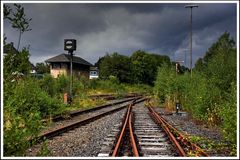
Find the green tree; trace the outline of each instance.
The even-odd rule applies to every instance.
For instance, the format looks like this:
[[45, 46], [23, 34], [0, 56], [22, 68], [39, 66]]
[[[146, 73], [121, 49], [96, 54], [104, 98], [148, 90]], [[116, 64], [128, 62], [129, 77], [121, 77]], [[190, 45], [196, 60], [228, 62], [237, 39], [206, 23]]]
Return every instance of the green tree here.
[[4, 7], [3, 12], [4, 10], [4, 19], [8, 19], [11, 17], [9, 17], [12, 11], [12, 9], [10, 8], [11, 7], [5, 4], [2, 6]]
[[50, 73], [50, 66], [48, 64], [42, 63], [36, 63], [36, 72], [40, 74], [49, 73]]
[[105, 79], [108, 78], [110, 77], [108, 76], [116, 76], [119, 80], [121, 82], [130, 82], [131, 69], [131, 65], [129, 57], [122, 55], [119, 54], [115, 52], [116, 53], [114, 53], [110, 55], [108, 54], [104, 56], [104, 57], [100, 59], [99, 65], [100, 73], [100, 77]]
[[157, 73], [157, 68], [163, 64], [163, 63], [167, 63], [165, 64], [170, 65], [170, 58], [167, 56], [163, 56], [154, 54], [150, 54], [144, 51], [140, 50], [134, 52], [130, 58], [131, 60], [132, 65], [132, 69], [133, 81], [136, 83], [143, 83], [153, 85], [153, 83], [156, 79]]
[[29, 27], [29, 22], [33, 19], [29, 18], [31, 19], [26, 18], [25, 12], [24, 11], [24, 7], [18, 4], [14, 4], [15, 10], [13, 11], [8, 5], [4, 5], [4, 18], [10, 20], [11, 23], [13, 28], [17, 28], [15, 29], [19, 30], [19, 36], [18, 41], [17, 50], [19, 50], [20, 43], [22, 34], [27, 31], [28, 31], [32, 30]]
[[13, 74], [15, 72], [26, 74], [28, 74], [30, 70], [31, 66], [30, 62], [29, 61], [29, 52], [27, 48], [23, 48], [21, 52], [17, 52], [9, 51], [4, 58], [4, 74], [6, 77]]
[[234, 49], [235, 43], [233, 39], [231, 38], [230, 37], [230, 33], [226, 32], [225, 33], [221, 35], [218, 39], [216, 43], [215, 43], [209, 48], [204, 57], [199, 59], [196, 63], [197, 67], [198, 70], [202, 70], [206, 68], [203, 67], [206, 67], [210, 61], [220, 54], [224, 54], [227, 55]]

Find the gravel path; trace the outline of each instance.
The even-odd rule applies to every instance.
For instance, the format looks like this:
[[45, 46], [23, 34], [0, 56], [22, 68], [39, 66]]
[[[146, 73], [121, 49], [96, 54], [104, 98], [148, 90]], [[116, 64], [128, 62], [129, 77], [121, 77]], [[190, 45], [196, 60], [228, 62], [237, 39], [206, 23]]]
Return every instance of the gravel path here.
[[[100, 151], [102, 143], [103, 143], [105, 137], [111, 132], [111, 128], [121, 120], [124, 115], [126, 111], [126, 109], [124, 109], [120, 111], [110, 115], [106, 116], [86, 125], [80, 127], [56, 137], [46, 142], [47, 144], [48, 149], [50, 152], [50, 156], [54, 156], [75, 157], [93, 157], [97, 156]], [[43, 143], [36, 145], [27, 150], [27, 156], [36, 156], [40, 149]]]
[[[174, 112], [171, 116], [170, 114], [162, 115], [162, 116], [176, 128], [183, 133], [190, 136], [197, 136], [205, 139], [198, 142], [198, 145], [203, 148], [205, 148], [205, 151], [211, 156], [217, 157], [224, 156], [229, 156], [229, 153], [226, 152], [226, 148], [225, 150], [212, 147], [208, 148], [209, 143], [221, 144], [225, 143], [221, 134], [221, 132], [218, 128], [209, 126], [205, 124], [196, 124], [196, 123], [191, 117], [186, 114], [180, 115], [176, 115]], [[163, 114], [165, 113], [164, 109], [162, 108], [156, 107], [155, 110]]]
[[[164, 118], [179, 130], [186, 134], [191, 135], [193, 135], [205, 137], [210, 138], [208, 139], [218, 140], [222, 138], [220, 132], [215, 128], [209, 128], [205, 125], [197, 125], [189, 116], [185, 114], [181, 115], [177, 115], [174, 113], [171, 115], [163, 115], [163, 119]], [[162, 108], [155, 108], [157, 112], [164, 113], [164, 109]]]

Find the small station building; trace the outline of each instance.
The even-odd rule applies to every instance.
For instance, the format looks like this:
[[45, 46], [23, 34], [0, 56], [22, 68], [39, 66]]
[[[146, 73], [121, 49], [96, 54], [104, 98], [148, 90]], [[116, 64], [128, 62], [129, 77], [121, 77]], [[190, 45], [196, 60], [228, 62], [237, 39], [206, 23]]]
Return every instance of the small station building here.
[[[65, 75], [70, 75], [70, 55], [68, 54], [63, 54], [65, 53], [61, 54], [46, 60], [45, 62], [50, 64], [50, 74], [55, 78], [62, 74]], [[75, 75], [76, 77], [80, 77], [85, 76], [88, 80], [90, 76], [90, 67], [94, 66], [93, 65], [87, 61], [81, 58], [82, 57], [73, 56], [73, 75]]]

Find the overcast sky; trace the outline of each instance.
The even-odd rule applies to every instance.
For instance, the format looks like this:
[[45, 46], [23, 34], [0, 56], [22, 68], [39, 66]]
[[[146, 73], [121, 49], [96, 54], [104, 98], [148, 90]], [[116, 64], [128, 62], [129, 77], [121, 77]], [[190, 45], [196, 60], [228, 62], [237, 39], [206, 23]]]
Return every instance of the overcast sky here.
[[[30, 45], [31, 63], [43, 62], [47, 59], [62, 53], [65, 53], [63, 43], [66, 38], [72, 38], [77, 40], [77, 49], [74, 53], [93, 64], [101, 57], [108, 53], [116, 52], [126, 55], [130, 55], [135, 51], [140, 49], [152, 53], [163, 55], [168, 55], [173, 60], [182, 60], [189, 64], [189, 48], [190, 16], [190, 10], [184, 8], [185, 3], [171, 4], [162, 3], [150, 4], [146, 3], [142, 4], [83, 4], [79, 3], [75, 4], [58, 4], [60, 3], [50, 4], [31, 3], [23, 4], [27, 17], [31, 18], [30, 27], [32, 30], [23, 34], [20, 47], [22, 47]], [[203, 57], [208, 48], [216, 41], [218, 37], [226, 31], [230, 32], [231, 36], [236, 40], [236, 4], [218, 4], [200, 3], [198, 8], [193, 8], [193, 59], [194, 63], [199, 57]], [[18, 33], [7, 21], [4, 21], [4, 32], [7, 37], [7, 42], [14, 42], [14, 46], [17, 47]]]

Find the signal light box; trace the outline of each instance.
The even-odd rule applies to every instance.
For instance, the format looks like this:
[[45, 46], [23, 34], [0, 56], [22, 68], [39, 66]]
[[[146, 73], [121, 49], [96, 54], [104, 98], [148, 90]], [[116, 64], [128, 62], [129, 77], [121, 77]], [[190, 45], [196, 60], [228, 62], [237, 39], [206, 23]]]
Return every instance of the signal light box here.
[[76, 40], [74, 39], [64, 39], [64, 50], [71, 51], [75, 51], [76, 49]]

